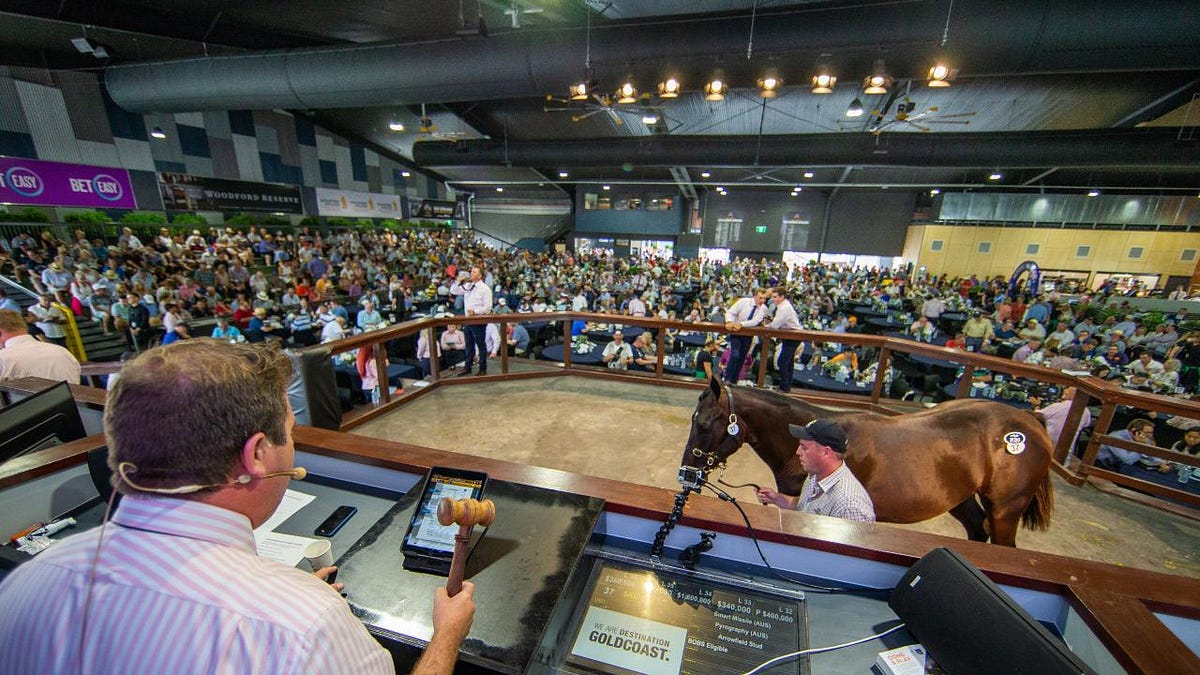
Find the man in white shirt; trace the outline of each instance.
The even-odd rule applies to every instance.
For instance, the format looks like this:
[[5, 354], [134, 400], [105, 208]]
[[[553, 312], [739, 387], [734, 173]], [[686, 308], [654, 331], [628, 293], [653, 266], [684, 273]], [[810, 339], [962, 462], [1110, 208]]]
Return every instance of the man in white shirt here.
[[26, 323], [20, 313], [8, 310], [0, 310], [0, 351], [0, 380], [27, 377], [37, 377], [76, 384], [80, 383], [81, 367], [76, 358], [66, 349], [57, 345], [39, 341], [28, 334]]
[[[775, 307], [774, 317], [768, 327], [777, 330], [799, 330], [801, 326], [794, 308], [786, 296], [786, 289], [781, 286], [771, 289], [771, 299]], [[785, 393], [790, 391], [793, 376], [795, 353], [800, 345], [800, 340], [779, 339], [778, 369], [780, 378], [779, 390]]]
[[[456, 282], [451, 289], [451, 293], [463, 297], [464, 310], [467, 317], [491, 314], [493, 310], [493, 292], [483, 280], [483, 274], [480, 267], [475, 266], [470, 269], [469, 279], [465, 282]], [[478, 375], [486, 375], [487, 365], [486, 324], [464, 325], [466, 337], [466, 359], [464, 371], [459, 375], [470, 375], [476, 354], [479, 360]]]
[[752, 341], [752, 337], [735, 334], [741, 329], [760, 325], [766, 318], [767, 311], [764, 305], [768, 292], [764, 289], [757, 289], [752, 297], [744, 297], [735, 302], [725, 313], [725, 329], [730, 332], [729, 338], [731, 353], [723, 376], [728, 383], [736, 383]]
[[65, 328], [67, 321], [65, 313], [50, 294], [45, 294], [39, 297], [39, 303], [29, 306], [28, 311], [36, 318], [36, 325], [43, 333], [46, 340], [62, 347], [66, 347], [66, 335]]
[[645, 317], [647, 312], [646, 304], [644, 302], [641, 297], [641, 292], [635, 291], [629, 302], [627, 307], [629, 315], [636, 317]]
[[618, 330], [614, 332], [612, 342], [606, 345], [602, 353], [602, 361], [611, 369], [622, 370], [626, 370], [633, 361], [633, 356], [631, 346], [623, 341], [623, 333]]
[[926, 300], [922, 305], [921, 311], [922, 315], [936, 322], [946, 308], [945, 302], [938, 296], [933, 296]]
[[[10, 572], [0, 589], [0, 673], [117, 673], [228, 672], [266, 675], [304, 672], [393, 673], [392, 656], [374, 640], [326, 578], [337, 569], [327, 566], [311, 574], [257, 555], [253, 531], [276, 512], [295, 470], [294, 419], [286, 394], [292, 371], [289, 359], [276, 347], [195, 339], [149, 351], [126, 364], [108, 399], [104, 423], [115, 489], [125, 496], [106, 526], [71, 536]], [[473, 584], [464, 581], [463, 590], [451, 599], [441, 587], [434, 594], [433, 635], [414, 673], [449, 674], [474, 617]], [[47, 601], [46, 589], [55, 589], [55, 601]]]

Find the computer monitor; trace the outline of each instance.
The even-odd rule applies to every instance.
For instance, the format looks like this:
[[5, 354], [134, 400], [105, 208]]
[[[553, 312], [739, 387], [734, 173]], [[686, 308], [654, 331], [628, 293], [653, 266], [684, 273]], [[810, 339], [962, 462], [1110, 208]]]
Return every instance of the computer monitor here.
[[66, 382], [61, 382], [55, 385], [0, 409], [0, 464], [22, 455], [39, 450], [83, 438], [87, 435], [75, 401]]

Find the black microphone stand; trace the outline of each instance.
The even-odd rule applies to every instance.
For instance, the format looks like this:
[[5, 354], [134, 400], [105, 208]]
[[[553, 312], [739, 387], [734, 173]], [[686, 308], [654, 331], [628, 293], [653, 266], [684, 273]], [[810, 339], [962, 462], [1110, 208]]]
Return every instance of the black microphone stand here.
[[665, 549], [665, 541], [682, 516], [683, 511], [690, 494], [701, 491], [700, 485], [685, 484], [675, 497], [673, 509], [657, 532], [656, 536], [650, 551], [651, 558], [656, 561], [660, 559]]

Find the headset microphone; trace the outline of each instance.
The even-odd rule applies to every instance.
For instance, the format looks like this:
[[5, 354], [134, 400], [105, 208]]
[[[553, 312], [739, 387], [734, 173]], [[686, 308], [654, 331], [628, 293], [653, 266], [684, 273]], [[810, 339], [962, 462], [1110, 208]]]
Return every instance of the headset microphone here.
[[[130, 462], [120, 462], [118, 466], [118, 473], [122, 481], [137, 490], [143, 492], [172, 495], [193, 493], [209, 488], [233, 485], [247, 485], [256, 479], [248, 474], [240, 474], [233, 482], [204, 485], [188, 485], [172, 488], [158, 488], [139, 485], [131, 479], [129, 475], [137, 473], [137, 466]], [[307, 475], [307, 470], [303, 467], [294, 467], [294, 469], [266, 474], [261, 479], [283, 476], [288, 476], [296, 480], [303, 480]]]

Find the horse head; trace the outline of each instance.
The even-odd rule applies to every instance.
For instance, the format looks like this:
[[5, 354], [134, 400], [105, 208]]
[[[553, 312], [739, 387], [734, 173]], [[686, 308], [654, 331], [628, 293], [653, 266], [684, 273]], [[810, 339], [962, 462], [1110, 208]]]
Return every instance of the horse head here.
[[710, 380], [710, 385], [700, 396], [692, 418], [689, 437], [684, 449], [681, 466], [694, 467], [709, 470], [723, 467], [727, 460], [744, 442], [744, 429], [737, 416], [733, 402], [731, 389], [715, 376]]

